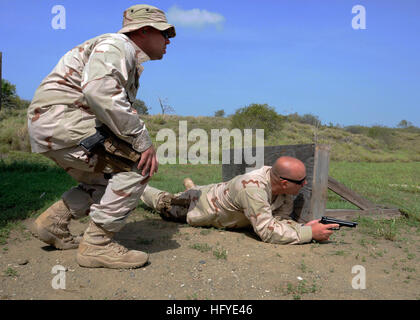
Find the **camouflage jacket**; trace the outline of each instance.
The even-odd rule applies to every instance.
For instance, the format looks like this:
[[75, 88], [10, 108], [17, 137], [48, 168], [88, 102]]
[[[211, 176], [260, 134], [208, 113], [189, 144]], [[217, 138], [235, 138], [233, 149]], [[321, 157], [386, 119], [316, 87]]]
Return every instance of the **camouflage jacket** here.
[[152, 143], [147, 130], [143, 122], [132, 107], [139, 85], [138, 80], [143, 70], [142, 63], [150, 59], [139, 47], [124, 34], [105, 34], [89, 40], [67, 52], [60, 60], [53, 70], [42, 82], [36, 91], [28, 110], [28, 129], [32, 151], [40, 153], [78, 145], [81, 140], [95, 133], [95, 125], [106, 124], [117, 136], [131, 144], [136, 151], [141, 152], [149, 148]]
[[293, 210], [293, 195], [282, 195], [272, 196], [270, 173], [271, 167], [265, 165], [264, 167], [236, 177], [227, 182], [200, 187], [201, 195], [195, 199], [195, 204], [191, 206], [187, 218], [188, 223], [198, 226], [212, 225], [216, 227], [237, 228], [251, 225], [259, 237], [265, 242], [286, 244], [287, 243], [293, 244], [309, 242], [312, 238], [312, 230], [310, 226], [303, 226], [289, 218]]

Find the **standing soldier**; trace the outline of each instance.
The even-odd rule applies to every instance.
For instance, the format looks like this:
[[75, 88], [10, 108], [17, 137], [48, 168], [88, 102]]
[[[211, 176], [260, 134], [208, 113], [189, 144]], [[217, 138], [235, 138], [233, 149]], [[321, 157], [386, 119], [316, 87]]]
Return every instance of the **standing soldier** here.
[[[164, 12], [150, 5], [134, 5], [123, 12], [123, 28], [116, 33], [104, 34], [89, 40], [67, 52], [48, 76], [40, 84], [28, 109], [28, 128], [32, 151], [45, 155], [67, 171], [79, 184], [63, 194], [62, 199], [55, 203], [37, 218], [33, 227], [39, 239], [59, 249], [69, 249], [78, 248], [77, 262], [84, 267], [131, 268], [144, 266], [148, 260], [148, 255], [142, 251], [129, 250], [112, 240], [115, 233], [121, 229], [129, 213], [134, 209], [150, 178], [158, 169], [156, 153], [145, 125], [133, 107], [139, 85], [138, 80], [144, 68], [141, 64], [149, 60], [160, 60], [166, 52], [166, 46], [170, 43], [169, 39], [176, 35], [174, 26], [168, 24]], [[87, 215], [92, 218], [82, 239], [72, 236], [68, 228], [70, 221]], [[97, 145], [90, 153], [82, 142], [90, 142], [98, 133], [102, 134], [102, 142], [106, 137], [107, 149]]]

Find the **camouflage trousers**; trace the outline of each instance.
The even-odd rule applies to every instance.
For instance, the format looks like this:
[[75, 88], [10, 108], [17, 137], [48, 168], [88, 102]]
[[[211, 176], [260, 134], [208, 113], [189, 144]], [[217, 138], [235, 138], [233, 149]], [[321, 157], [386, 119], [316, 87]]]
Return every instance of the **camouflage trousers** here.
[[[168, 212], [175, 220], [182, 221], [186, 221], [190, 226], [205, 227], [212, 227], [221, 228], [225, 226], [219, 222], [219, 216], [216, 211], [209, 206], [207, 198], [207, 192], [213, 185], [206, 185], [204, 186], [195, 186], [194, 188], [172, 195], [177, 199], [188, 199], [190, 203], [186, 206], [176, 205], [171, 205]], [[160, 212], [162, 207], [165, 207], [164, 200], [165, 196], [171, 196], [168, 192], [157, 189], [150, 186], [147, 186], [140, 198], [146, 205]]]
[[67, 149], [52, 150], [42, 154], [51, 159], [62, 168], [79, 183], [78, 186], [74, 187], [67, 191], [62, 196], [63, 200], [69, 208], [73, 218], [76, 219], [89, 215], [94, 222], [111, 232], [117, 232], [124, 226], [125, 220], [131, 211], [136, 208], [139, 199], [147, 184], [146, 177], [141, 175], [139, 171], [135, 168], [129, 172], [122, 172], [113, 174], [110, 179], [105, 179], [103, 173], [93, 171], [98, 161], [97, 156], [90, 156], [80, 147], [65, 148]]

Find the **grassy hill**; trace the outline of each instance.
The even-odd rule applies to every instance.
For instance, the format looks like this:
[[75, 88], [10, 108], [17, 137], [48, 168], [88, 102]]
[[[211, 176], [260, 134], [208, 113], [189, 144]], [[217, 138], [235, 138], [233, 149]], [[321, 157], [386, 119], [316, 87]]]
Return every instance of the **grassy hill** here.
[[[420, 204], [418, 200], [420, 172], [420, 128], [397, 129], [393, 128], [356, 126], [349, 128], [313, 125], [302, 123], [291, 117], [285, 117], [280, 129], [269, 133], [265, 140], [265, 145], [293, 144], [311, 143], [316, 142], [332, 145], [330, 171], [330, 175], [373, 202], [392, 207], [398, 207], [408, 215], [409, 219], [400, 225], [419, 228], [420, 214]], [[50, 160], [38, 154], [29, 154], [30, 149], [26, 123], [26, 110], [9, 110], [0, 111], [0, 209], [2, 213], [0, 217], [0, 245], [5, 243], [11, 228], [19, 221], [43, 211], [61, 196], [64, 191], [77, 183]], [[198, 185], [218, 182], [221, 178], [221, 165], [177, 165], [163, 165], [159, 167], [159, 173], [152, 180], [150, 185], [173, 192], [182, 191], [182, 179], [189, 175]], [[148, 115], [143, 117], [156, 147], [164, 142], [156, 142], [156, 137], [160, 129], [169, 128], [178, 134], [180, 121], [187, 121], [188, 131], [197, 128], [203, 129], [210, 136], [211, 129], [231, 129], [231, 117], [183, 117], [171, 115]], [[354, 208], [351, 204], [329, 191], [327, 208]], [[383, 230], [391, 230], [393, 234], [397, 234], [395, 223], [391, 221], [373, 225], [374, 232], [379, 233]]]
[[[343, 128], [335, 126], [312, 125], [299, 122], [295, 117], [285, 116], [281, 127], [265, 137], [265, 145], [278, 145], [316, 143], [331, 145], [331, 160], [336, 161], [365, 162], [389, 162], [398, 161], [403, 162], [420, 161], [420, 128], [413, 127], [407, 128], [390, 128], [378, 126], [369, 127], [355, 126]], [[179, 121], [187, 121], [188, 132], [196, 128], [204, 129], [210, 138], [211, 129], [226, 129], [231, 130], [231, 117], [199, 117], [168, 115], [144, 115], [143, 117], [155, 145], [158, 146], [164, 142], [156, 142], [156, 136], [160, 129], [168, 128], [178, 134], [179, 128]], [[9, 110], [0, 111], [0, 153], [5, 154], [11, 151], [30, 151], [29, 141], [27, 135], [26, 110]], [[196, 142], [188, 142], [189, 146]]]

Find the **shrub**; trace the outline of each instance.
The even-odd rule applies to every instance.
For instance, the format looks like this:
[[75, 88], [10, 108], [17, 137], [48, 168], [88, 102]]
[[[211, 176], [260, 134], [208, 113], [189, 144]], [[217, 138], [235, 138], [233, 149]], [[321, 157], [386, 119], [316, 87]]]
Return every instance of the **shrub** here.
[[2, 106], [7, 107], [9, 106], [10, 102], [11, 99], [16, 98], [16, 86], [12, 84], [8, 81], [4, 79], [2, 79], [1, 84], [1, 94]]
[[372, 138], [377, 139], [383, 139], [388, 136], [392, 134], [391, 129], [383, 126], [376, 125], [368, 128], [367, 135]]
[[161, 114], [156, 114], [158, 115], [154, 116], [152, 120], [153, 122], [154, 123], [158, 125], [162, 125], [166, 124], [167, 121], [165, 119], [165, 115]]
[[289, 120], [298, 122], [300, 123], [312, 125], [316, 127], [320, 127], [322, 124], [318, 116], [311, 114], [305, 114], [302, 116], [296, 113], [292, 113], [294, 114], [290, 114], [287, 116]]
[[276, 132], [281, 129], [283, 121], [283, 116], [279, 115], [274, 109], [266, 104], [251, 104], [251, 105], [238, 109], [232, 117], [231, 120], [231, 124], [232, 128], [247, 129], [264, 129], [264, 135], [265, 137]]
[[389, 147], [392, 148], [394, 147], [393, 130], [390, 128], [382, 126], [376, 125], [375, 126], [369, 127], [367, 132], [367, 136], [380, 141], [382, 142]]
[[132, 107], [136, 110], [138, 114], [143, 115], [147, 115], [150, 113], [148, 112], [149, 108], [146, 105], [144, 101], [137, 99], [136, 99], [133, 104]]
[[350, 126], [344, 127], [345, 131], [347, 131], [354, 134], [363, 134], [367, 135], [368, 130], [369, 128], [358, 125], [354, 125]]
[[216, 117], [224, 117], [225, 115], [225, 111], [222, 109], [219, 110], [214, 113], [215, 118]]
[[11, 150], [30, 151], [30, 146], [29, 139], [27, 131], [26, 112], [25, 110], [9, 109], [4, 109], [0, 111], [0, 153], [6, 153]]
[[303, 117], [302, 115], [298, 121], [301, 123], [313, 125], [313, 126], [318, 127], [321, 125], [321, 121], [319, 120], [318, 116], [317, 116], [310, 114], [304, 114]]
[[1, 84], [1, 107], [7, 109], [26, 109], [29, 105], [30, 102], [19, 97], [16, 92], [16, 86], [12, 84], [8, 81], [4, 79], [2, 79]]
[[413, 123], [409, 121], [405, 120], [402, 120], [398, 123], [397, 128], [404, 130], [405, 132], [420, 133], [420, 128], [413, 125]]
[[406, 128], [414, 125], [409, 121], [405, 120], [401, 120], [398, 124], [397, 127], [400, 128]]

